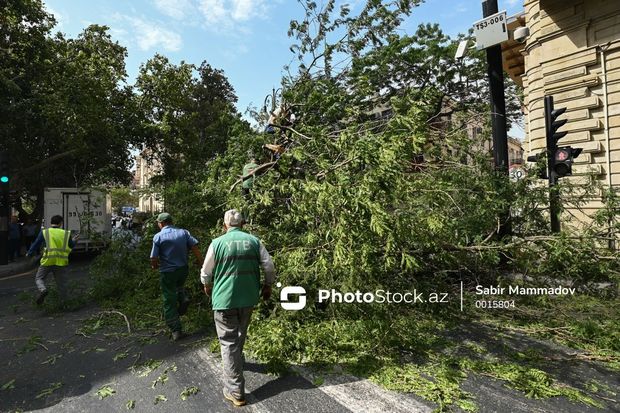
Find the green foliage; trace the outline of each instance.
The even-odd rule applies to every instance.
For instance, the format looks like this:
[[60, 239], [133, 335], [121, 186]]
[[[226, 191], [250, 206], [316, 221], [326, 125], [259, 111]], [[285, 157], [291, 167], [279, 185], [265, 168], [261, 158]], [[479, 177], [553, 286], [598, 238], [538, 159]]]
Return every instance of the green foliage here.
[[98, 396], [99, 400], [102, 400], [107, 397], [114, 395], [117, 392], [108, 384], [107, 384], [100, 387], [94, 395]]
[[70, 39], [61, 34], [51, 35], [55, 20], [45, 10], [40, 0], [11, 0], [0, 5], [2, 20], [0, 38], [0, 140], [2, 148], [10, 153], [10, 166], [15, 172], [12, 189], [28, 200], [23, 207], [18, 197], [14, 206], [23, 214], [42, 215], [44, 187], [63, 186], [78, 187], [91, 184], [128, 183], [130, 160], [129, 145], [134, 144], [136, 126], [132, 90], [124, 85], [126, 49], [112, 40], [106, 26], [92, 25], [84, 29], [77, 38]]
[[109, 189], [109, 193], [111, 197], [112, 205], [113, 210], [119, 215], [122, 211], [122, 206], [132, 206], [136, 207], [138, 204], [138, 195], [136, 192], [132, 192], [129, 188], [125, 187], [117, 187]]
[[140, 95], [140, 116], [143, 121], [142, 130], [147, 157], [158, 160], [162, 167], [160, 179], [165, 182], [173, 181], [180, 178], [187, 178], [203, 168], [206, 162], [224, 151], [230, 139], [249, 129], [247, 123], [242, 121], [234, 106], [237, 98], [223, 71], [212, 67], [205, 61], [198, 67], [192, 64], [182, 62], [178, 65], [173, 64], [165, 57], [158, 54], [141, 66], [140, 73], [136, 82], [136, 90]]
[[[245, 229], [259, 236], [273, 255], [281, 284], [303, 286], [312, 298], [320, 288], [341, 291], [445, 291], [455, 295], [462, 280], [467, 285], [496, 282], [502, 274], [518, 271], [542, 284], [561, 278], [597, 297], [592, 282], [617, 282], [618, 253], [601, 244], [601, 233], [617, 222], [617, 199], [612, 192], [605, 197], [607, 206], [588, 231], [578, 234], [569, 228], [557, 236], [549, 232], [545, 208], [549, 193], [533, 177], [514, 183], [495, 172], [482, 146], [487, 135], [469, 139], [464, 126], [486, 103], [485, 93], [476, 83], [484, 75], [476, 58], [460, 69], [452, 59], [454, 43], [434, 26], [422, 25], [413, 37], [396, 35], [395, 26], [418, 2], [368, 2], [359, 16], [352, 16], [345, 6], [334, 19], [335, 1], [328, 1], [322, 8], [308, 1], [304, 20], [292, 22], [290, 34], [298, 41], [292, 50], [301, 57], [300, 72], [285, 79], [284, 99], [295, 107], [299, 118], [288, 138], [293, 142], [272, 168], [256, 178], [250, 196], [243, 198], [236, 183], [250, 151], [262, 162], [270, 160], [260, 147], [282, 137], [252, 133], [229, 107], [235, 99], [222, 73], [205, 66], [196, 79], [191, 64], [174, 65], [160, 55], [143, 65], [138, 83], [144, 105], [145, 144], [155, 155], [165, 152], [161, 189], [177, 225], [191, 230], [205, 250], [210, 240], [222, 234], [222, 214], [227, 208], [241, 208], [249, 219]], [[466, 411], [475, 411], [475, 398], [460, 386], [470, 373], [496, 377], [527, 396], [537, 398], [564, 396], [595, 405], [581, 390], [565, 386], [538, 364], [540, 355], [518, 349], [501, 357], [484, 358], [487, 342], [458, 342], [446, 334], [481, 319], [490, 324], [515, 328], [617, 360], [618, 315], [577, 299], [564, 307], [561, 300], [525, 297], [521, 304], [534, 314], [529, 318], [516, 311], [486, 316], [470, 310], [460, 313], [455, 300], [446, 305], [320, 304], [310, 298], [303, 312], [284, 311], [271, 303], [262, 303], [255, 313], [246, 349], [276, 373], [296, 362], [324, 368], [336, 365], [392, 389], [414, 392], [435, 403], [442, 412], [457, 406]], [[146, 224], [143, 240], [134, 250], [116, 242], [93, 264], [93, 296], [103, 305], [121, 310], [140, 328], [158, 331], [164, 324], [161, 319], [158, 274], [148, 269], [148, 254], [154, 226]], [[196, 276], [187, 281], [195, 304], [186, 318], [191, 329], [205, 328], [212, 321]], [[221, 117], [211, 117], [210, 105], [195, 107], [193, 98], [213, 94]], [[515, 236], [499, 239], [497, 230], [509, 209]], [[595, 193], [593, 187], [577, 190], [567, 184], [564, 189], [578, 203]], [[376, 120], [368, 111], [381, 103], [389, 106], [392, 115]], [[162, 364], [151, 361], [136, 370], [147, 375]], [[333, 63], [340, 53], [352, 64], [338, 70]], [[205, 85], [224, 85], [221, 95]], [[217, 340], [211, 341], [210, 351], [217, 351]], [[603, 303], [616, 303], [612, 293]], [[579, 318], [581, 304], [588, 312]], [[342, 41], [331, 38], [343, 31]], [[154, 384], [163, 384], [163, 374]]]
[[200, 390], [199, 388], [194, 386], [189, 387], [184, 388], [180, 395], [181, 400], [185, 401], [186, 400], [191, 396], [196, 394], [201, 391]]
[[16, 380], [14, 379], [11, 380], [3, 384], [0, 388], [0, 390], [5, 391], [10, 390], [15, 388], [14, 384]]
[[161, 402], [166, 402], [168, 400], [166, 396], [164, 395], [157, 395], [154, 400], [154, 403], [155, 405], [160, 403]]
[[157, 369], [162, 365], [163, 361], [161, 360], [157, 360], [149, 359], [140, 365], [136, 366], [132, 366], [132, 370], [134, 374], [135, 374], [139, 377], [146, 377], [152, 372]]
[[41, 346], [42, 346], [42, 336], [38, 335], [34, 335], [29, 337], [26, 343], [16, 354], [19, 356], [23, 355], [24, 353], [31, 352], [37, 349]]
[[49, 396], [59, 389], [63, 386], [63, 382], [54, 382], [56, 383], [51, 383], [49, 387], [43, 390], [35, 396], [35, 399], [38, 399]]

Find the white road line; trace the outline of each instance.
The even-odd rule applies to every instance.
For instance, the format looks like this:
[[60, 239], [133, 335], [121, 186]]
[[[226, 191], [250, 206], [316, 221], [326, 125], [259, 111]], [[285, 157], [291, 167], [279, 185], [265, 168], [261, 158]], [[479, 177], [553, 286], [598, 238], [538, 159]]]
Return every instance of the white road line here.
[[[337, 374], [322, 375], [314, 373], [303, 367], [296, 366], [292, 368], [305, 379], [312, 383], [316, 382], [316, 379], [321, 378], [324, 383], [317, 388], [329, 397], [340, 404], [345, 408], [353, 412], [378, 413], [392, 412], [397, 413], [429, 413], [433, 409], [420, 402], [404, 395], [383, 389], [366, 379], [362, 379], [349, 375]], [[215, 378], [223, 387], [221, 363], [206, 349], [200, 349], [197, 353], [202, 360], [211, 377]], [[262, 402], [255, 399], [252, 394], [247, 393], [248, 403], [247, 409], [257, 413], [269, 413], [270, 411]]]
[[[222, 369], [221, 362], [212, 355], [210, 351], [204, 348], [197, 351], [199, 357], [205, 363], [200, 366], [206, 367], [208, 375], [216, 380], [220, 383], [219, 391], [220, 393], [224, 385], [222, 378]], [[257, 400], [251, 393], [247, 393], [246, 398], [249, 404], [244, 407], [243, 411], [250, 411], [258, 413], [270, 413], [270, 410], [265, 406], [263, 402]]]
[[354, 376], [341, 374], [336, 375], [334, 374], [324, 375], [313, 373], [308, 369], [297, 366], [292, 368], [307, 380], [313, 383], [319, 378], [324, 381], [318, 388], [333, 399], [348, 409], [354, 412], [377, 413], [384, 413], [388, 412], [399, 413], [425, 413], [430, 412], [433, 410], [422, 403], [398, 393], [382, 389], [378, 386], [366, 379], [361, 379]]

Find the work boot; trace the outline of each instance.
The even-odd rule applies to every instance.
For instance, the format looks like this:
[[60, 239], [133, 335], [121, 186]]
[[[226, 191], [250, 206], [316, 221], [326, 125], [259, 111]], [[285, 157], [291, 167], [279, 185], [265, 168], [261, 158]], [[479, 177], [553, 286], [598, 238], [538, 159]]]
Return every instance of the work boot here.
[[223, 389], [224, 398], [230, 401], [236, 406], [238, 407], [246, 405], [246, 401], [245, 398], [238, 393], [236, 392], [229, 392], [225, 389]]
[[46, 290], [40, 292], [36, 299], [36, 303], [37, 305], [41, 305], [44, 301], [46, 296], [48, 295], [48, 291]]

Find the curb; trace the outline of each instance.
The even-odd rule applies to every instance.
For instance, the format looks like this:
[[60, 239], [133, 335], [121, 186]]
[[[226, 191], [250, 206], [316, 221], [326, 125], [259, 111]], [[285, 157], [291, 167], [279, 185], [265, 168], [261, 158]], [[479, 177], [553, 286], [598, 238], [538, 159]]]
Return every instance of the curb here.
[[31, 258], [27, 258], [14, 263], [9, 264], [0, 266], [0, 278], [4, 278], [27, 271], [36, 267], [38, 260], [33, 259]]

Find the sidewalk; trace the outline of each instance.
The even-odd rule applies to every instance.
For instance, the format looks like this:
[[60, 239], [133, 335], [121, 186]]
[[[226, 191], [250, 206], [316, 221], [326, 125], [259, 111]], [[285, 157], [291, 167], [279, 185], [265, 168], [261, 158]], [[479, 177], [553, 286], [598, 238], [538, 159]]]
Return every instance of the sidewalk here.
[[31, 257], [19, 257], [15, 262], [11, 262], [6, 265], [0, 265], [0, 278], [3, 278], [22, 273], [33, 269], [37, 264], [39, 262]]

